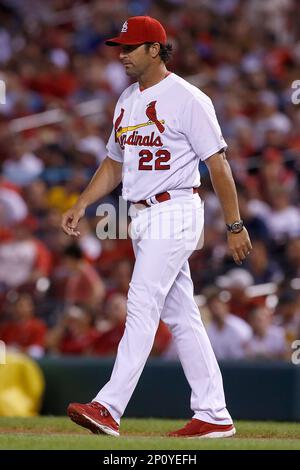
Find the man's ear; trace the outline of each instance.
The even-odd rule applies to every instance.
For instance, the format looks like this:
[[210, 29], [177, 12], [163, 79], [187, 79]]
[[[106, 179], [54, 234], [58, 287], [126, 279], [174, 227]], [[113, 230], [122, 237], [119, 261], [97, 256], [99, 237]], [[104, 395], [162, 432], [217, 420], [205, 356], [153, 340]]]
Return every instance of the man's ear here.
[[156, 58], [159, 54], [160, 50], [160, 44], [158, 43], [152, 43], [150, 47], [149, 52], [152, 58]]

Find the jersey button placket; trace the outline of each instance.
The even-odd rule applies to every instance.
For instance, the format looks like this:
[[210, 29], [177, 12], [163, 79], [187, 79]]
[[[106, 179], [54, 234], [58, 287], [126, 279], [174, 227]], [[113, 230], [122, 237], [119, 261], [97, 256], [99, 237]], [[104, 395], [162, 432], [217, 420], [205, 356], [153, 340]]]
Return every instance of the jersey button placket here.
[[[125, 145], [125, 156], [126, 170], [124, 175], [124, 179], [125, 187], [124, 191], [126, 195], [130, 192], [130, 188], [134, 188], [134, 173], [133, 169], [134, 165], [134, 159], [137, 158], [134, 146], [130, 145]], [[138, 119], [137, 106], [138, 105], [134, 104], [131, 111], [128, 126], [134, 126], [139, 124]], [[128, 133], [127, 139], [131, 135], [134, 131]]]

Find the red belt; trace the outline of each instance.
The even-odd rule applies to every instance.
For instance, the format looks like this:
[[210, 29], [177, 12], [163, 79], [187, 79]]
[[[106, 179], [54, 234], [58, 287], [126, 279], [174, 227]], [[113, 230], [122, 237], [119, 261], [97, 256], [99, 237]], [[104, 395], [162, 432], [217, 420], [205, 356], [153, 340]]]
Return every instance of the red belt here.
[[[152, 207], [150, 206], [154, 204], [156, 203], [160, 203], [171, 199], [171, 197], [170, 193], [166, 191], [167, 192], [160, 193], [156, 195], [149, 199], [155, 198], [156, 202], [153, 202], [153, 204], [150, 204], [146, 201], [148, 200], [141, 200], [136, 202], [135, 204], [142, 204], [148, 207]], [[193, 188], [193, 194], [198, 193], [198, 188]]]

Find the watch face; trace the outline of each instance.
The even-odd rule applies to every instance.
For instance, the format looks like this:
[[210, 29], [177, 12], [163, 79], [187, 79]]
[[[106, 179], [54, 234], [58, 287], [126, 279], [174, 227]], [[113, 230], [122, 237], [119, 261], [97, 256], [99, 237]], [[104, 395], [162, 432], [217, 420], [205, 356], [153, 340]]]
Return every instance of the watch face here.
[[232, 224], [232, 229], [231, 227], [232, 232], [237, 232], [241, 231], [243, 227], [243, 223], [241, 222], [236, 222]]

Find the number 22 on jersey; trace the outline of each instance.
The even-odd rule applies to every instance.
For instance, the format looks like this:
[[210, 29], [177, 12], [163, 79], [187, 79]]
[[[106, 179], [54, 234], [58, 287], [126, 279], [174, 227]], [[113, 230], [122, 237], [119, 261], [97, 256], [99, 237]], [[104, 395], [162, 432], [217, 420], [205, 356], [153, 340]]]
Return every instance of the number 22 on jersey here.
[[139, 170], [145, 171], [160, 170], [170, 170], [170, 164], [166, 163], [170, 161], [171, 155], [169, 151], [160, 149], [161, 150], [156, 151], [154, 155], [149, 149], [144, 149], [139, 152]]

